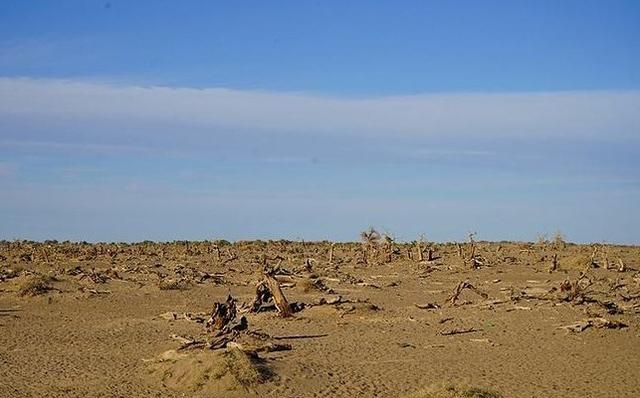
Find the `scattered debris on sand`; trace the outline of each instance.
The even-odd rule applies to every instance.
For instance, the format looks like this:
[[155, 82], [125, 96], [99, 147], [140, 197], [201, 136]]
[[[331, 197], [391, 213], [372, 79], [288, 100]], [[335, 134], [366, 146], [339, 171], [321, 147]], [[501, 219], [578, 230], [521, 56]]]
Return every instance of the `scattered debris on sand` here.
[[566, 330], [570, 332], [581, 332], [587, 329], [592, 327], [596, 328], [615, 329], [625, 328], [629, 326], [619, 321], [610, 320], [605, 318], [589, 318], [578, 322], [560, 327], [560, 329]]

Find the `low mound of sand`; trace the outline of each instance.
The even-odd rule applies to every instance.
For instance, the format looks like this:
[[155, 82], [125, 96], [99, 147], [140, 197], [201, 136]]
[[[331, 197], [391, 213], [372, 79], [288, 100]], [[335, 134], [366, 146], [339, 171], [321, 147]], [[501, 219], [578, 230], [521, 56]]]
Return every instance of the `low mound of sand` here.
[[228, 398], [257, 396], [253, 388], [257, 384], [265, 380], [268, 376], [263, 368], [245, 353], [237, 349], [229, 349], [224, 351], [213, 351], [207, 350], [182, 353], [171, 350], [164, 353], [150, 365], [150, 376], [154, 381], [172, 390], [194, 397], [219, 397]]

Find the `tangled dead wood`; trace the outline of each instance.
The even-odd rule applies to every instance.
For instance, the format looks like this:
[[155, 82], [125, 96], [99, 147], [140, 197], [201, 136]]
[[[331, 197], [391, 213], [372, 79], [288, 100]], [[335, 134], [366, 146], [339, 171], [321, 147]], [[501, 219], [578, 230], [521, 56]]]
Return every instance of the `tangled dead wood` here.
[[256, 284], [255, 298], [250, 303], [243, 306], [243, 310], [254, 313], [271, 310], [275, 306], [281, 317], [291, 317], [294, 311], [302, 309], [303, 305], [299, 304], [291, 305], [284, 294], [277, 279], [266, 271], [263, 275], [263, 279]]
[[206, 323], [206, 330], [215, 337], [227, 335], [247, 329], [248, 324], [245, 316], [238, 318], [237, 315], [236, 300], [229, 294], [225, 303], [215, 303], [210, 319]]
[[296, 335], [273, 337], [265, 333], [248, 330], [248, 322], [245, 316], [239, 317], [235, 299], [230, 294], [224, 303], [215, 302], [210, 318], [205, 325], [206, 332], [210, 337], [206, 339], [199, 339], [174, 335], [170, 336], [175, 340], [179, 341], [181, 344], [178, 350], [205, 348], [216, 350], [221, 349], [238, 349], [253, 357], [257, 357], [258, 353], [288, 350], [292, 349], [290, 344], [273, 342], [272, 340], [299, 339], [322, 337], [326, 334], [308, 335]]
[[560, 295], [559, 300], [562, 301], [571, 302], [575, 304], [580, 304], [588, 300], [586, 293], [586, 289], [592, 284], [591, 280], [583, 276], [575, 281], [572, 282], [568, 279], [564, 280], [560, 285]]

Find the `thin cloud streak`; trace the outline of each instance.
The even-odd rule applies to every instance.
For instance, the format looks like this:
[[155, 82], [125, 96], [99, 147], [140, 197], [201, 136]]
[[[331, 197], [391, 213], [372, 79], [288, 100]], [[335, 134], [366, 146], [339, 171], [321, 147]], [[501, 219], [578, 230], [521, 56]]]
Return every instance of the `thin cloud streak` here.
[[5, 148], [13, 150], [19, 149], [28, 150], [44, 150], [50, 153], [54, 151], [67, 152], [75, 152], [80, 151], [86, 153], [117, 154], [149, 154], [176, 155], [180, 152], [165, 149], [161, 150], [143, 146], [119, 145], [100, 144], [47, 141], [32, 141], [28, 140], [24, 141], [14, 140], [0, 140], [0, 149]]
[[[574, 92], [437, 94], [367, 98], [336, 98], [297, 93], [280, 93], [234, 90], [218, 88], [199, 89], [152, 86], [146, 87], [59, 80], [16, 78], [0, 78], [0, 115], [19, 120], [29, 118], [45, 123], [49, 120], [71, 124], [90, 121], [98, 123], [129, 126], [153, 126], [168, 124], [179, 127], [236, 129], [240, 131], [273, 131], [300, 135], [316, 133], [361, 136], [475, 138], [491, 137], [496, 138], [558, 137], [583, 138], [635, 138], [640, 124], [640, 91], [590, 91]], [[154, 134], [141, 128], [139, 134]], [[84, 138], [92, 132], [83, 132]]]

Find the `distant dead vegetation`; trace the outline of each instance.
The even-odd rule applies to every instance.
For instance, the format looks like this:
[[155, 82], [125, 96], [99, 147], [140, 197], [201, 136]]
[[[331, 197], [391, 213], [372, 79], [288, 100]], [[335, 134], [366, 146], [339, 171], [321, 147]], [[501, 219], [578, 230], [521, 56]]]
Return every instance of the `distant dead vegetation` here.
[[[0, 241], [0, 281], [17, 277], [31, 264], [42, 264], [54, 267], [70, 260], [77, 264], [98, 262], [116, 264], [126, 260], [155, 259], [159, 265], [168, 262], [178, 263], [173, 274], [158, 270], [158, 288], [162, 290], [185, 290], [196, 284], [208, 282], [221, 283], [224, 277], [196, 270], [191, 264], [192, 260], [230, 267], [235, 264], [249, 261], [261, 266], [269, 264], [291, 268], [302, 267], [308, 269], [315, 263], [326, 263], [337, 268], [342, 265], [351, 264], [364, 267], [377, 264], [412, 263], [422, 266], [425, 272], [437, 266], [477, 269], [503, 263], [535, 265], [541, 265], [548, 272], [576, 269], [602, 268], [623, 273], [629, 268], [623, 259], [626, 246], [597, 243], [586, 245], [577, 245], [567, 242], [563, 234], [558, 232], [551, 239], [541, 235], [536, 242], [488, 242], [478, 240], [478, 234], [474, 232], [468, 234], [466, 241], [437, 243], [429, 240], [423, 234], [417, 240], [400, 242], [391, 233], [381, 233], [372, 227], [360, 233], [360, 242], [312, 242], [283, 240], [230, 242], [225, 240], [121, 243], [101, 243], [44, 241], [40, 242], [18, 240], [14, 241]], [[514, 246], [518, 248], [518, 256], [503, 249]], [[85, 269], [86, 277], [96, 277]], [[108, 278], [114, 275], [102, 275]]]

